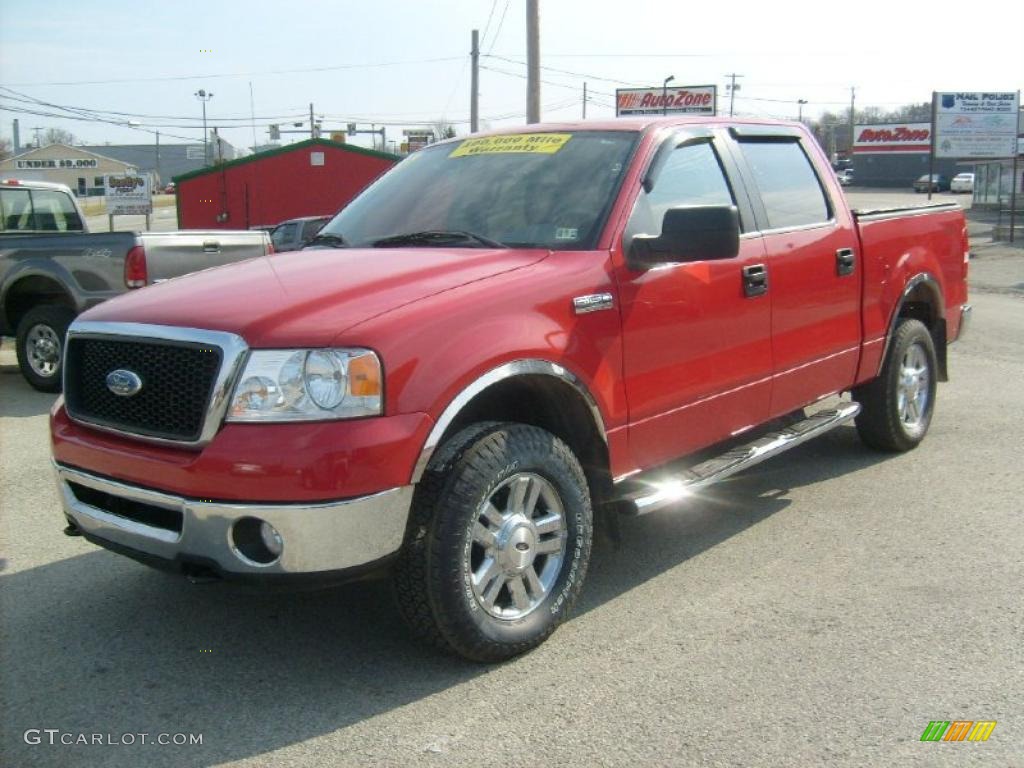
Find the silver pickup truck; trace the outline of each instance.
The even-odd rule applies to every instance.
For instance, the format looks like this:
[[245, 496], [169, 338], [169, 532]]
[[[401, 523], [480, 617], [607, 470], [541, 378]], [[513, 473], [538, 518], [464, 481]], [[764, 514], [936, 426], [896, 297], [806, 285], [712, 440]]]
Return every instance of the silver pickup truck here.
[[125, 291], [200, 270], [275, 252], [266, 232], [217, 230], [203, 231], [89, 233], [82, 212], [67, 186], [53, 183], [5, 179], [0, 182], [0, 334], [16, 336], [18, 365], [27, 382], [40, 391], [55, 392], [61, 389], [63, 341], [67, 328], [77, 314]]

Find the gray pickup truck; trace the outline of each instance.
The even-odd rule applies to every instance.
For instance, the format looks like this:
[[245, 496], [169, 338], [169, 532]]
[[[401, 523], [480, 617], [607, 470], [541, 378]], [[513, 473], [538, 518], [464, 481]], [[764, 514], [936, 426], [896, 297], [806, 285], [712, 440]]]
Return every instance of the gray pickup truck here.
[[18, 365], [28, 384], [41, 391], [54, 392], [61, 390], [63, 339], [72, 320], [82, 311], [126, 291], [199, 270], [274, 253], [268, 234], [260, 231], [202, 231], [89, 233], [82, 213], [68, 187], [59, 184], [5, 179], [0, 182], [0, 334], [16, 336]]

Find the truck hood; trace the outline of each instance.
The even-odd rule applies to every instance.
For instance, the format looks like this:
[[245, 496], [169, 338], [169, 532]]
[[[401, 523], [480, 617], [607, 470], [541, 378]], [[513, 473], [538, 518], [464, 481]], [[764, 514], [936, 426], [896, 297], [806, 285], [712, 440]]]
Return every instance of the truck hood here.
[[389, 248], [385, 249], [336, 249], [297, 251], [268, 256], [198, 272], [125, 294], [91, 309], [81, 318], [94, 321], [146, 323], [232, 332], [242, 336], [252, 348], [328, 346], [337, 335], [355, 325], [412, 302], [473, 282], [531, 265], [550, 254], [545, 250], [440, 248]]

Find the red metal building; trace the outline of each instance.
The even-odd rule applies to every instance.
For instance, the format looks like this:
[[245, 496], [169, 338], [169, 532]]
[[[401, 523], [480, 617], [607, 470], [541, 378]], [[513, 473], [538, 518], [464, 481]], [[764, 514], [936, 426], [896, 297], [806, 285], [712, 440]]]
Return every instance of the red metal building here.
[[183, 229], [205, 229], [210, 228], [243, 229], [256, 225], [270, 225], [294, 217], [333, 214], [346, 204], [361, 190], [400, 159], [398, 156], [322, 139], [311, 139], [175, 177], [179, 226]]

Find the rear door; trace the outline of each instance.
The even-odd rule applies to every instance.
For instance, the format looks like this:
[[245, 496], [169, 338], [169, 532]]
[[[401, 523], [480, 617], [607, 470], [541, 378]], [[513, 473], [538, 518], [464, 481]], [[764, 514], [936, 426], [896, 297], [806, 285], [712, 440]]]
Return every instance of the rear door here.
[[840, 190], [831, 177], [818, 172], [824, 159], [800, 130], [781, 126], [749, 126], [730, 129], [733, 151], [746, 181], [765, 248], [769, 290], [772, 300], [772, 348], [774, 365], [770, 415], [782, 415], [853, 385], [860, 352], [861, 332], [861, 289], [862, 273], [856, 233]]
[[730, 259], [673, 264], [642, 271], [631, 269], [627, 263], [618, 273], [623, 329], [625, 383], [630, 413], [629, 439], [632, 458], [641, 467], [653, 466], [713, 443], [767, 419], [772, 365], [770, 342], [770, 295], [745, 288], [745, 273], [764, 269], [764, 248], [742, 185], [736, 184], [735, 169], [719, 138], [695, 129], [668, 138], [655, 154], [651, 166], [659, 168], [650, 191], [641, 188], [626, 227], [623, 246], [628, 254], [629, 241], [635, 234], [659, 234], [666, 209], [686, 205], [737, 205], [741, 215], [740, 255]]

